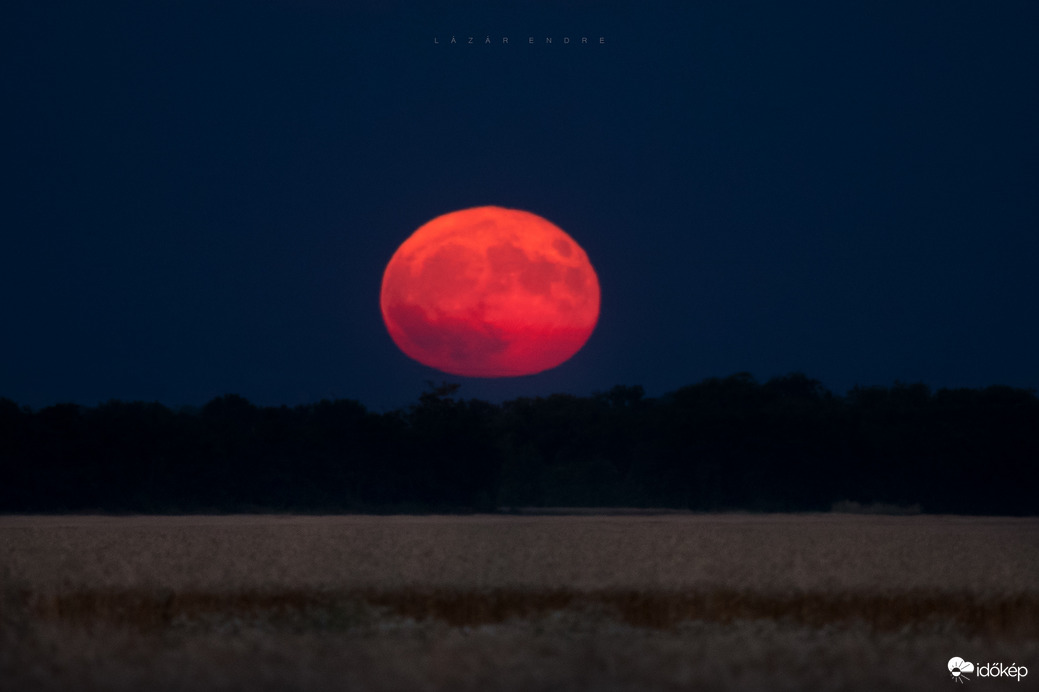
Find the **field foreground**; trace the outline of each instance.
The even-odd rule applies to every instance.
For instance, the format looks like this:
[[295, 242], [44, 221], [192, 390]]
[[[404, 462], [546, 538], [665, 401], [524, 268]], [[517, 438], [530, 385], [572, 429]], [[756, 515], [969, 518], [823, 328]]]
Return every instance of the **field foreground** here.
[[[1039, 519], [919, 516], [768, 515], [372, 517], [229, 516], [225, 517], [0, 517], [0, 677], [15, 689], [182, 690], [679, 690], [794, 690], [939, 689], [953, 682], [945, 664], [954, 655], [976, 663], [998, 662], [1030, 668], [1025, 687], [1039, 679]], [[1019, 681], [974, 679], [985, 687], [1003, 687]]]

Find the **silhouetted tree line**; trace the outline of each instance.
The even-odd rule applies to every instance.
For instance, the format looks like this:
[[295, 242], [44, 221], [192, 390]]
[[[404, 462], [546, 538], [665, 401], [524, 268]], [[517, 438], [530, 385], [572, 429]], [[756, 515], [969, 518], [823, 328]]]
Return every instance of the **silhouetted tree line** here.
[[487, 511], [502, 507], [575, 506], [667, 507], [700, 510], [808, 511], [828, 510], [835, 501], [921, 506], [926, 512], [1019, 515], [1039, 514], [1039, 400], [1034, 391], [1003, 386], [932, 391], [922, 383], [856, 388], [839, 397], [799, 372], [760, 383], [745, 373], [705, 380], [653, 399], [638, 386], [621, 386], [586, 397], [559, 394], [495, 404], [457, 398], [458, 384], [432, 385], [414, 406], [379, 414], [352, 400], [323, 401], [295, 407], [258, 407], [236, 394], [219, 397], [199, 408], [172, 409], [157, 403], [111, 401], [92, 408], [63, 403], [34, 411], [0, 398], [0, 512], [173, 512], [304, 511], [308, 512]]

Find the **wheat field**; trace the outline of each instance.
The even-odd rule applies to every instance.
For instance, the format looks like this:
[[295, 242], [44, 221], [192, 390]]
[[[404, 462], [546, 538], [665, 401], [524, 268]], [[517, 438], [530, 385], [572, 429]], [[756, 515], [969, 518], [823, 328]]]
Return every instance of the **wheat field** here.
[[730, 514], [639, 516], [360, 516], [0, 517], [0, 679], [21, 690], [797, 690], [936, 689], [952, 681], [945, 664], [952, 656], [1039, 668], [1039, 520], [984, 517]]

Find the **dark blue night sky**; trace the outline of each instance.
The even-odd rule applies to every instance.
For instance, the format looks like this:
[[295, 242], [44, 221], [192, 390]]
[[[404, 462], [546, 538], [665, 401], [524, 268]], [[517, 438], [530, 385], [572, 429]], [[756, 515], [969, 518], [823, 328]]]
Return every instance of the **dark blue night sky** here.
[[[219, 394], [238, 393], [259, 404], [297, 404], [335, 397], [356, 399], [377, 411], [413, 403], [428, 380], [462, 382], [461, 396], [491, 400], [641, 384], [653, 397], [700, 380], [747, 370], [760, 380], [800, 370], [838, 393], [856, 385], [923, 382], [933, 387], [1039, 386], [1039, 2], [558, 2], [472, 3], [307, 1], [64, 3], [36, 0], [5, 8], [0, 26], [0, 86], [4, 94], [0, 262], [0, 395], [33, 407], [68, 401], [90, 405], [113, 398], [198, 405]], [[517, 379], [481, 380], [444, 375], [405, 358], [386, 334], [377, 304], [382, 271], [398, 245], [422, 223], [450, 210], [489, 204], [526, 209], [552, 220], [586, 248], [604, 291], [600, 322], [588, 345], [571, 361], [546, 373]]]

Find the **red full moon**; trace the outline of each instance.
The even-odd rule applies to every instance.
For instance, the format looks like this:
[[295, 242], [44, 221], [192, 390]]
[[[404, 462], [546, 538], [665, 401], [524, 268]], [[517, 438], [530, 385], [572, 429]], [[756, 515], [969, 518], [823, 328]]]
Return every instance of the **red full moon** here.
[[391, 338], [408, 357], [449, 374], [477, 377], [504, 377], [534, 374], [560, 365], [581, 349], [591, 335], [599, 316], [600, 290], [597, 276], [583, 249], [569, 235], [543, 217], [521, 210], [484, 206], [443, 214], [422, 225], [396, 250], [384, 273], [381, 291], [381, 312]]

